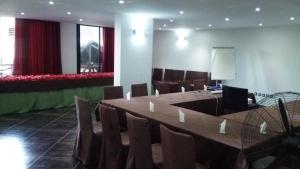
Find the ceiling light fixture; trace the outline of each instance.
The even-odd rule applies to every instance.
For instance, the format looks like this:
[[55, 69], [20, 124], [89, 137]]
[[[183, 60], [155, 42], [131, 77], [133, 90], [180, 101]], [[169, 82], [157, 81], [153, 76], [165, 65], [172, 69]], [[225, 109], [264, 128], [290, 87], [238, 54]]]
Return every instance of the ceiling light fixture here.
[[84, 21], [82, 20], [84, 19], [79, 19], [80, 22]]
[[196, 27], [196, 30], [199, 31], [201, 29], [198, 27]]
[[208, 27], [212, 27], [212, 24], [208, 24]]
[[226, 19], [225, 17], [225, 21], [229, 21], [231, 19], [227, 17]]
[[292, 21], [296, 19], [294, 17], [290, 17], [291, 22]]
[[54, 1], [49, 1], [50, 6], [51, 5], [54, 5], [55, 4]]
[[167, 24], [163, 24], [163, 27], [167, 27]]
[[259, 23], [260, 28], [262, 25], [263, 27], [263, 23]]
[[162, 30], [162, 28], [160, 27], [157, 29]]
[[184, 11], [180, 10], [182, 11], [179, 11], [180, 14], [184, 14]]
[[168, 20], [171, 22], [174, 22], [174, 20], [172, 19]]
[[124, 4], [126, 2], [123, 0], [119, 0], [119, 2], [118, 0], [119, 4]]
[[19, 13], [22, 15], [25, 15], [25, 13], [23, 12]]
[[256, 12], [260, 12], [261, 10], [261, 8], [260, 7], [256, 7], [255, 10]]
[[71, 15], [71, 12], [69, 11], [68, 10], [67, 15]]

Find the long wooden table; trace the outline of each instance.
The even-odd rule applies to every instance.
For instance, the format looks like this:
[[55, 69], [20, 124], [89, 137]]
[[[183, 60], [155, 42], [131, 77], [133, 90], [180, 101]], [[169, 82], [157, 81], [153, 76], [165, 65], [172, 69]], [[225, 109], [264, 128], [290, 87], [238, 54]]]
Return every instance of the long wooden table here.
[[[198, 91], [190, 91], [192, 92], [178, 93], [173, 93], [161, 95], [158, 97], [152, 96], [148, 96], [131, 98], [131, 100], [121, 99], [107, 100], [103, 100], [102, 103], [113, 107], [119, 108], [123, 110], [131, 113], [160, 123], [195, 135], [239, 150], [243, 149], [241, 142], [241, 133], [243, 122], [233, 119], [225, 117], [218, 117], [214, 116], [204, 113], [180, 107], [174, 105], [179, 103], [203, 100], [218, 100], [223, 96], [212, 94], [202, 93]], [[226, 134], [219, 134], [219, 125], [225, 118], [227, 121], [226, 130]], [[185, 122], [179, 122], [179, 110], [185, 113]], [[155, 107], [155, 111], [150, 113], [149, 108], [149, 103], [150, 101], [154, 103]]]

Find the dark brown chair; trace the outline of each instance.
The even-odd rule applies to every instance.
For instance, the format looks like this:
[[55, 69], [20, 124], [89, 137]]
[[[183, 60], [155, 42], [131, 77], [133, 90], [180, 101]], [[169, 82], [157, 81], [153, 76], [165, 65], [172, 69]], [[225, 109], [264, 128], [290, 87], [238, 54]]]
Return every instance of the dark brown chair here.
[[100, 107], [100, 111], [102, 119], [103, 137], [101, 156], [100, 162], [98, 166], [98, 169], [124, 169], [126, 165], [126, 161], [129, 148], [129, 141], [128, 134], [125, 132], [120, 132], [119, 124], [118, 119], [117, 112], [115, 108], [109, 107], [101, 104], [99, 107]]
[[206, 80], [204, 79], [197, 79], [199, 80], [194, 80], [193, 83], [193, 90], [203, 90], [204, 88], [204, 84], [205, 86]]
[[[123, 94], [123, 86], [111, 86], [109, 87], [104, 87], [104, 98], [105, 100], [112, 99], [119, 99], [124, 97]], [[120, 126], [121, 131], [126, 131], [127, 129], [126, 119], [126, 115], [124, 111], [117, 109], [118, 118]]]
[[194, 140], [192, 136], [175, 132], [161, 125], [160, 127], [161, 135], [162, 146], [163, 156], [163, 169], [205, 169], [205, 168], [202, 164], [196, 163], [196, 159], [195, 146]]
[[136, 117], [127, 113], [128, 128], [130, 144], [130, 148], [127, 161], [126, 168], [127, 169], [149, 169], [160, 168], [160, 167], [162, 163], [162, 154], [161, 145], [156, 143], [157, 144], [151, 144], [150, 124], [149, 123], [146, 119]]
[[156, 88], [159, 92], [161, 94], [165, 94], [170, 93], [170, 85], [166, 83], [161, 82], [163, 83], [158, 82], [157, 84], [156, 82]]
[[123, 98], [123, 87], [121, 86], [111, 86], [109, 87], [104, 87], [104, 98], [105, 100], [112, 99], [116, 99]]
[[208, 72], [192, 71], [188, 71], [186, 72], [185, 81], [190, 81], [191, 83], [195, 80], [201, 79], [205, 79], [205, 83], [207, 83], [208, 76]]
[[148, 96], [148, 94], [147, 83], [144, 83], [140, 84], [132, 84], [131, 87], [132, 97], [147, 96]]
[[181, 87], [184, 87], [185, 89], [185, 91], [190, 91], [191, 90], [190, 83], [191, 82], [185, 81], [179, 81], [178, 84], [178, 88], [177, 86], [178, 90], [177, 88], [178, 92], [181, 92]]
[[152, 78], [152, 82], [157, 81], [161, 81], [162, 79], [163, 73], [163, 69], [157, 68], [153, 68]]
[[102, 130], [101, 123], [98, 122], [93, 125], [92, 120], [91, 113], [92, 111], [90, 103], [86, 100], [83, 99], [76, 96], [75, 97], [75, 101], [78, 123], [78, 125], [77, 134], [74, 146], [73, 153], [73, 157], [81, 161], [83, 165], [87, 166], [92, 165], [97, 165], [98, 159], [99, 159], [102, 137]]
[[164, 81], [172, 81], [173, 79], [174, 74], [174, 70], [172, 69], [165, 69], [164, 76]]
[[183, 70], [174, 70], [173, 77], [171, 81], [176, 82], [185, 80], [184, 79], [184, 75], [185, 71]]

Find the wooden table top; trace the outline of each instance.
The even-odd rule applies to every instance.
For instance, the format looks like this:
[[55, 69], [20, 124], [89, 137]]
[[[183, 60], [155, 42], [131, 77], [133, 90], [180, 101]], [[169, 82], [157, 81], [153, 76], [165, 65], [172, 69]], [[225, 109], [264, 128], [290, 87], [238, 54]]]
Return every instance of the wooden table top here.
[[[197, 91], [190, 91], [192, 92], [178, 93], [173, 93], [160, 95], [159, 97], [153, 96], [135, 97], [130, 100], [123, 99], [103, 100], [102, 103], [108, 105], [119, 108], [136, 115], [142, 117], [153, 120], [165, 125], [171, 126], [178, 129], [191, 133], [197, 136], [201, 137], [232, 147], [240, 150], [242, 149], [241, 140], [241, 136], [242, 124], [244, 123], [238, 120], [225, 117], [218, 117], [195, 111], [179, 107], [172, 105], [173, 104], [185, 102], [201, 100], [214, 99], [221, 98], [220, 94], [215, 95], [204, 94]], [[226, 134], [219, 134], [219, 125], [225, 118], [227, 121], [226, 130]], [[179, 110], [185, 113], [185, 123], [179, 122]], [[155, 107], [155, 111], [150, 113], [149, 108], [149, 103], [150, 101], [154, 103]], [[246, 115], [242, 112], [241, 116]]]

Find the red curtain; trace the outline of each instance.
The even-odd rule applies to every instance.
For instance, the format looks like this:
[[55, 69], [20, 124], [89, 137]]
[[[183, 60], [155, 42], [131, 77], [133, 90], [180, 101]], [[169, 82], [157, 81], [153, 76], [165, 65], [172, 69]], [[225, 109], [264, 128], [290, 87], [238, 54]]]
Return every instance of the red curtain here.
[[15, 30], [15, 48], [14, 71], [14, 75], [30, 75], [53, 74], [62, 74], [61, 63], [60, 26], [59, 22], [54, 22], [34, 20], [20, 19], [16, 19]]
[[103, 30], [103, 53], [102, 58], [103, 72], [113, 72], [114, 70], [114, 28], [104, 27]]

